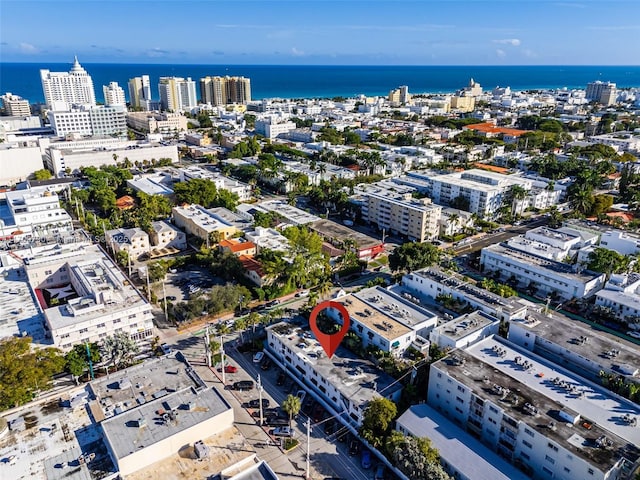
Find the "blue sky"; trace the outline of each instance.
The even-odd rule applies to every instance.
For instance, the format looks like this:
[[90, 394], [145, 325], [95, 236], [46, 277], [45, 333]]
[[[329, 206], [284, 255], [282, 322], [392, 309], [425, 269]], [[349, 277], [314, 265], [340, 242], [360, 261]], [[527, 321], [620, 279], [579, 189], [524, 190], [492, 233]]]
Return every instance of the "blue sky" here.
[[66, 1], [0, 0], [0, 59], [4, 62], [69, 62], [75, 53], [82, 62], [221, 64], [382, 65], [640, 65], [640, 0], [430, 0], [414, 1], [350, 0], [346, 1], [308, 0], [219, 1], [165, 0], [108, 1], [100, 0]]

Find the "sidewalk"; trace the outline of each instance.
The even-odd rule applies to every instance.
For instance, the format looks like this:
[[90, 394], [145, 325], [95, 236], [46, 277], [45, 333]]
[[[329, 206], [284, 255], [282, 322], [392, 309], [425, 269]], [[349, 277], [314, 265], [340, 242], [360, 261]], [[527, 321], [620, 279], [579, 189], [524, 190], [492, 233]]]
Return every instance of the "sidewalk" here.
[[[255, 418], [251, 417], [248, 411], [242, 407], [234, 395], [232, 390], [226, 390], [222, 384], [221, 380], [213, 370], [205, 366], [193, 365], [200, 377], [210, 386], [215, 386], [228, 403], [233, 407], [236, 427], [253, 447], [260, 459], [265, 460], [282, 480], [289, 480], [305, 478], [306, 468], [306, 445], [304, 439], [292, 452], [284, 453], [279, 447], [271, 446], [272, 439], [264, 429], [257, 425]], [[314, 470], [313, 465], [310, 466], [310, 479], [324, 479], [323, 475]]]

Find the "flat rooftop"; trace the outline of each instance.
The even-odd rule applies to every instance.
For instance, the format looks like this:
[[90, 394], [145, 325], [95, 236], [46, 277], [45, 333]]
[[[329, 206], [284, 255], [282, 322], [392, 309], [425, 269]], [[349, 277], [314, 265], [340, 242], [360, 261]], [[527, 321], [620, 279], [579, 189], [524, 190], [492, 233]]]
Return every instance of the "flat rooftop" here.
[[349, 313], [352, 320], [358, 322], [388, 341], [391, 342], [412, 332], [412, 329], [401, 322], [392, 316], [392, 312], [399, 316], [408, 316], [405, 310], [397, 310], [390, 306], [386, 311], [382, 311], [383, 303], [377, 309], [352, 294], [343, 297], [339, 297], [332, 300], [343, 305]]
[[170, 187], [161, 182], [161, 176], [155, 176], [153, 177], [149, 177], [135, 178], [127, 181], [127, 185], [135, 190], [141, 191], [149, 195], [170, 195], [174, 193]]
[[465, 281], [464, 277], [454, 272], [445, 272], [437, 267], [428, 267], [406, 275], [410, 277], [413, 275], [424, 278], [426, 280], [432, 280], [438, 283], [446, 286], [458, 292], [462, 296], [469, 298], [478, 303], [484, 304], [490, 309], [495, 310], [500, 309], [504, 312], [512, 315], [526, 308], [517, 297], [504, 298], [487, 290], [477, 287], [474, 281]]
[[19, 336], [24, 332], [32, 338], [34, 343], [51, 343], [46, 339], [44, 327], [44, 316], [20, 265], [14, 267], [0, 267], [0, 338]]
[[237, 214], [223, 207], [215, 207], [207, 210], [212, 213], [226, 222], [234, 226], [240, 230], [245, 231], [253, 229], [253, 223], [244, 217]]
[[[209, 419], [213, 418], [232, 408], [215, 389], [187, 387], [143, 404], [107, 419], [102, 422], [101, 426], [116, 458], [123, 458], [132, 454], [138, 449], [150, 446]], [[163, 419], [162, 413], [157, 412], [169, 412], [170, 418]], [[145, 426], [139, 426], [142, 421]]]
[[568, 264], [547, 259], [543, 257], [525, 252], [511, 247], [505, 243], [500, 243], [483, 248], [483, 251], [489, 251], [525, 264], [545, 269], [560, 276], [584, 282], [590, 281], [604, 274], [584, 270], [578, 273], [573, 270], [573, 266]]
[[[433, 364], [472, 389], [475, 394], [500, 406], [514, 419], [522, 422], [603, 471], [607, 471], [614, 466], [621, 454], [634, 462], [640, 457], [640, 429], [630, 426], [621, 420], [624, 413], [638, 417], [640, 413], [640, 407], [632, 402], [613, 397], [609, 392], [592, 384], [525, 350], [492, 336]], [[558, 415], [563, 409], [581, 415], [576, 425], [569, 424]], [[603, 435], [612, 443], [609, 448], [601, 448], [595, 444]], [[538, 410], [534, 415], [527, 412], [524, 407], [528, 402]], [[499, 392], [500, 388], [509, 390], [505, 396]], [[528, 362], [529, 368], [523, 366], [524, 361]]]
[[[634, 345], [606, 332], [595, 330], [588, 327], [580, 322], [570, 319], [556, 312], [551, 313], [550, 317], [530, 309], [524, 321], [511, 320], [522, 328], [527, 328], [538, 336], [563, 347], [568, 350], [601, 365], [606, 365], [613, 371], [619, 371], [618, 365], [630, 365], [640, 370], [640, 347]], [[583, 344], [577, 340], [581, 337], [588, 337], [588, 341]], [[614, 351], [618, 352], [614, 356], [609, 353]]]
[[364, 405], [378, 396], [380, 392], [388, 395], [402, 388], [401, 384], [395, 382], [395, 379], [376, 368], [372, 363], [357, 356], [343, 347], [339, 347], [331, 359], [328, 358], [310, 330], [298, 327], [282, 322], [267, 328], [275, 336], [299, 358], [314, 369], [320, 377], [326, 379], [339, 390], [342, 395], [349, 399], [356, 405]]
[[370, 305], [373, 308], [393, 317], [402, 324], [412, 329], [438, 317], [437, 314], [387, 290], [387, 289], [378, 286], [358, 291], [354, 296]]
[[323, 237], [331, 239], [352, 239], [360, 250], [364, 250], [382, 245], [382, 241], [373, 237], [369, 236], [327, 219], [318, 219], [309, 226], [311, 228]]
[[409, 408], [397, 421], [403, 425], [408, 426], [412, 435], [429, 438], [433, 447], [437, 449], [440, 455], [445, 462], [451, 465], [465, 477], [475, 480], [527, 480], [531, 478], [526, 475], [475, 438], [446, 418], [430, 406], [426, 404], [418, 404]]
[[104, 416], [107, 418], [140, 405], [166, 396], [172, 393], [190, 388], [201, 388], [204, 384], [179, 353], [159, 357], [95, 380], [90, 383], [90, 389], [93, 395], [97, 400]]
[[179, 206], [173, 207], [173, 213], [191, 220], [196, 224], [207, 231], [214, 231], [223, 228], [233, 227], [232, 223], [228, 222], [221, 217], [199, 205], [191, 205], [187, 206]]
[[446, 323], [440, 325], [434, 329], [440, 334], [456, 340], [458, 340], [486, 327], [489, 325], [499, 321], [498, 319], [488, 315], [481, 311], [474, 311], [474, 312], [460, 316]]
[[264, 210], [271, 211], [278, 213], [288, 221], [295, 225], [305, 225], [321, 220], [317, 216], [290, 205], [284, 201], [276, 200], [268, 200], [259, 203], [258, 206]]

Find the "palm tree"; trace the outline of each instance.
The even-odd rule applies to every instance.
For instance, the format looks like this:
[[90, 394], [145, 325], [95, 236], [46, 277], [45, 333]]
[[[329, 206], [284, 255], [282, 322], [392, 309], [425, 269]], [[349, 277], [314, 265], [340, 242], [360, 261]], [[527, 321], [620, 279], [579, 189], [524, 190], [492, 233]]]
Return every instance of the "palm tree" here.
[[300, 397], [289, 394], [283, 402], [281, 407], [283, 411], [287, 413], [289, 417], [289, 428], [291, 428], [292, 419], [300, 412], [301, 408], [301, 402]]
[[456, 226], [457, 228], [460, 217], [459, 215], [454, 213], [449, 216], [449, 223], [452, 227], [452, 234], [453, 234], [457, 231]]
[[591, 188], [585, 185], [582, 185], [571, 192], [571, 197], [569, 201], [572, 208], [578, 212], [584, 215], [590, 211], [593, 204], [593, 197]]
[[522, 214], [522, 201], [528, 196], [528, 191], [523, 187], [519, 185], [513, 185], [510, 190], [511, 206], [512, 215], [519, 216]]

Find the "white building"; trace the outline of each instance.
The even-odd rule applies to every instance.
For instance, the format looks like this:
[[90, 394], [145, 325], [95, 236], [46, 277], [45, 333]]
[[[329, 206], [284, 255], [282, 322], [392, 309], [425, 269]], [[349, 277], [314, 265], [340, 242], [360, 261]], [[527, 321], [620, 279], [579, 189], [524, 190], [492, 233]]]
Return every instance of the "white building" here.
[[0, 143], [0, 186], [11, 186], [26, 180], [32, 173], [43, 168], [44, 166], [42, 145], [49, 142], [47, 138], [45, 141], [31, 137], [27, 139], [22, 139]]
[[46, 104], [49, 109], [60, 111], [69, 110], [72, 106], [77, 105], [87, 106], [91, 107], [96, 105], [95, 93], [92, 79], [75, 57], [73, 66], [69, 72], [51, 72], [48, 70], [40, 70], [41, 80]]
[[290, 247], [288, 239], [275, 229], [257, 226], [254, 231], [245, 232], [245, 238], [256, 245], [258, 255], [262, 249], [285, 252], [287, 253], [290, 251]]
[[617, 230], [611, 230], [602, 233], [600, 237], [600, 246], [617, 252], [624, 255], [634, 255], [640, 252], [640, 237], [630, 233]]
[[119, 86], [117, 82], [110, 82], [109, 84], [103, 86], [104, 102], [105, 106], [121, 106], [126, 108], [126, 102], [124, 90], [123, 88]]
[[162, 112], [129, 112], [126, 116], [127, 125], [136, 131], [148, 133], [160, 133], [165, 134], [181, 132], [188, 130], [188, 119], [180, 113]]
[[534, 478], [555, 478], [561, 480], [619, 478], [624, 468], [634, 470], [640, 454], [637, 448], [626, 447], [640, 445], [640, 430], [622, 420], [624, 411], [628, 418], [638, 418], [640, 411], [637, 405], [584, 380], [560, 367], [495, 336], [485, 339], [432, 364], [429, 377], [428, 404], [454, 424], [481, 440], [484, 444]]
[[383, 373], [369, 362], [359, 358], [344, 348], [339, 348], [331, 359], [327, 358], [324, 350], [309, 331], [281, 322], [267, 328], [267, 341], [265, 350], [269, 356], [326, 407], [336, 414], [337, 418], [341, 423], [357, 428], [361, 425], [364, 411], [370, 401], [381, 396], [396, 402], [400, 399], [402, 385], [387, 374]]
[[129, 99], [131, 107], [147, 110], [151, 101], [151, 95], [150, 80], [148, 75], [141, 75], [143, 76], [133, 78], [128, 81]]
[[124, 137], [127, 131], [126, 118], [126, 109], [122, 106], [96, 106], [88, 108], [75, 108], [65, 111], [48, 111], [48, 117], [49, 121], [57, 137], [65, 137], [71, 134], [82, 136], [117, 136]]
[[260, 135], [272, 140], [278, 137], [279, 135], [284, 134], [296, 129], [296, 123], [280, 119], [273, 116], [269, 116], [263, 119], [256, 120], [255, 125], [255, 132]]
[[163, 221], [154, 221], [152, 225], [151, 239], [152, 245], [158, 249], [167, 248], [175, 248], [179, 250], [183, 250], [187, 248], [186, 234], [167, 222]]
[[472, 228], [474, 225], [474, 219], [472, 214], [463, 210], [456, 209], [449, 207], [443, 207], [441, 211], [441, 216], [439, 222], [439, 232], [440, 236], [452, 236], [468, 228]]
[[477, 311], [461, 316], [434, 328], [430, 333], [429, 339], [432, 344], [435, 344], [442, 349], [446, 348], [451, 349], [467, 347], [477, 341], [497, 333], [500, 322], [497, 318], [491, 316], [481, 311]]
[[189, 112], [197, 106], [196, 83], [189, 77], [185, 79], [181, 77], [160, 77], [158, 88], [159, 90], [161, 106], [163, 110], [174, 112]]
[[14, 95], [10, 92], [8, 92], [1, 96], [0, 99], [2, 102], [2, 114], [6, 116], [29, 117], [31, 113], [29, 101], [17, 95]]
[[59, 236], [74, 230], [72, 220], [68, 213], [61, 207], [58, 195], [46, 187], [36, 187], [28, 189], [5, 192], [9, 218], [0, 221], [0, 236], [7, 238], [21, 238], [30, 236], [34, 238]]
[[107, 245], [111, 248], [114, 253], [125, 251], [132, 260], [136, 260], [142, 255], [148, 253], [150, 249], [149, 238], [148, 234], [143, 230], [139, 228], [119, 228], [106, 231], [106, 237]]
[[[466, 170], [466, 171], [436, 176], [430, 178], [431, 183], [430, 196], [434, 203], [445, 205], [450, 205], [454, 199], [460, 197], [466, 199], [469, 203], [469, 212], [488, 217], [493, 217], [503, 205], [512, 187], [519, 186], [528, 191], [532, 189], [532, 182], [527, 179], [476, 169]], [[525, 200], [521, 200], [522, 205], [516, 205], [515, 211], [523, 211]]]
[[49, 307], [44, 310], [46, 326], [54, 346], [67, 351], [77, 343], [100, 342], [107, 336], [119, 332], [126, 332], [135, 340], [141, 342], [149, 341], [153, 334], [153, 318], [151, 307], [119, 269], [98, 246], [84, 243], [65, 245], [56, 255], [36, 255], [25, 259], [25, 269], [32, 289], [47, 290], [48, 296], [60, 299], [71, 298], [67, 303]]
[[[413, 303], [381, 287], [372, 287], [350, 295], [339, 297], [332, 300], [343, 305], [349, 313], [351, 324], [350, 328], [362, 341], [364, 347], [374, 346], [397, 357], [402, 356], [410, 346], [422, 351], [428, 348], [428, 339], [431, 329], [437, 325], [437, 316], [428, 310]], [[342, 319], [335, 309], [328, 309], [326, 313], [338, 322], [342, 324]]]
[[169, 196], [174, 194], [173, 189], [169, 186], [171, 183], [170, 178], [164, 174], [153, 173], [153, 174], [136, 175], [133, 179], [127, 180], [127, 186], [136, 191], [142, 192], [148, 195], [158, 195]]
[[577, 250], [588, 245], [583, 242], [582, 236], [578, 232], [567, 229], [553, 229], [546, 227], [539, 227], [532, 230], [528, 230], [525, 234], [513, 237], [505, 242], [509, 246], [518, 250], [542, 257], [559, 262], [563, 261], [568, 257], [573, 257], [577, 252]]
[[126, 141], [119, 139], [96, 139], [96, 141], [78, 142], [62, 142], [54, 143], [49, 147], [45, 161], [47, 168], [57, 176], [64, 176], [67, 169], [74, 173], [83, 167], [92, 166], [99, 167], [103, 165], [114, 165], [127, 159], [133, 164], [168, 158], [175, 164], [179, 161], [177, 146], [146, 142]]
[[186, 181], [197, 178], [210, 180], [214, 183], [217, 189], [226, 190], [237, 195], [241, 202], [250, 200], [252, 197], [252, 187], [249, 185], [234, 179], [225, 176], [217, 172], [213, 172], [196, 166], [191, 166], [186, 168], [179, 168], [180, 176], [180, 181]]
[[538, 296], [543, 298], [549, 295], [556, 295], [560, 298], [565, 299], [590, 297], [603, 287], [606, 275], [583, 270], [579, 267], [548, 259], [541, 256], [523, 251], [505, 244], [499, 244], [483, 248], [480, 261], [482, 272], [498, 272], [503, 280], [512, 277], [523, 287], [535, 289]]
[[631, 324], [636, 324], [640, 322], [640, 277], [638, 274], [622, 275], [615, 275], [614, 273], [606, 284], [604, 289], [596, 293], [596, 305], [610, 308], [614, 316], [621, 321]]

